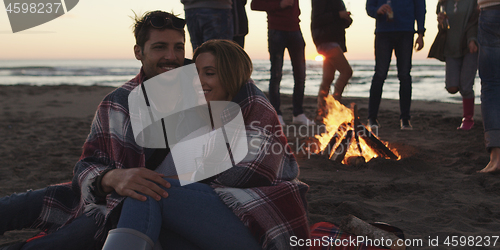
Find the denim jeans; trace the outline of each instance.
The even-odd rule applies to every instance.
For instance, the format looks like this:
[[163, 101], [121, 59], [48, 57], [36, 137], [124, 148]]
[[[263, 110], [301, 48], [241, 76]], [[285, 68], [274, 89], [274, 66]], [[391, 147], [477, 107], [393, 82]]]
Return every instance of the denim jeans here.
[[400, 119], [411, 119], [410, 113], [412, 90], [412, 81], [410, 73], [412, 65], [412, 57], [414, 32], [380, 32], [375, 34], [375, 58], [376, 62], [375, 67], [375, 73], [373, 77], [370, 92], [368, 115], [368, 119], [376, 119], [377, 117], [381, 100], [383, 85], [387, 77], [393, 50], [397, 59], [397, 64], [398, 76], [400, 83], [399, 97], [400, 109]]
[[[93, 218], [82, 215], [69, 224], [61, 228], [55, 232], [43, 237], [31, 241], [25, 244], [21, 249], [24, 250], [50, 250], [54, 249], [69, 250], [81, 250], [94, 249], [95, 245], [94, 236], [98, 229]], [[12, 230], [18, 230], [31, 227], [40, 214], [42, 209], [43, 200], [46, 189], [41, 189], [34, 191], [28, 191], [24, 193], [7, 196], [0, 199], [0, 234]]]
[[293, 115], [297, 116], [303, 113], [303, 103], [305, 84], [306, 69], [305, 64], [305, 43], [301, 31], [283, 31], [268, 29], [268, 47], [270, 55], [271, 69], [271, 74], [269, 88], [269, 101], [275, 109], [279, 116], [282, 114], [280, 108], [280, 84], [282, 77], [283, 60], [285, 48], [287, 48], [291, 61], [293, 70], [294, 82], [294, 88], [292, 100], [293, 108]]
[[196, 183], [180, 186], [179, 180], [165, 179], [171, 183], [171, 188], [165, 189], [169, 196], [158, 201], [148, 197], [147, 201], [143, 202], [130, 198], [125, 199], [117, 228], [131, 228], [146, 234], [154, 241], [160, 239], [163, 249], [260, 249], [260, 246], [249, 230], [232, 211], [226, 206], [215, 192], [208, 184]]
[[203, 43], [212, 39], [225, 39], [232, 40], [234, 32], [233, 27], [233, 17], [231, 9], [221, 9], [199, 8], [185, 10], [185, 14], [187, 26], [190, 36], [191, 43], [194, 50]]
[[478, 66], [479, 70], [479, 75], [481, 79], [481, 108], [485, 133], [486, 146], [488, 150], [494, 147], [500, 147], [500, 59], [500, 9], [491, 10], [482, 8], [479, 19], [478, 41], [480, 45]]

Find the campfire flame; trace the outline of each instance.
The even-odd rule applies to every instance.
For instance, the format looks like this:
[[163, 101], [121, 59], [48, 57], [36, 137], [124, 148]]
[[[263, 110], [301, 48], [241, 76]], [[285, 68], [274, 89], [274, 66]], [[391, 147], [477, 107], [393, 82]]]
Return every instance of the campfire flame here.
[[[325, 150], [332, 137], [336, 134], [339, 129], [340, 125], [347, 122], [351, 122], [354, 116], [352, 110], [346, 107], [336, 100], [329, 94], [326, 99], [327, 115], [323, 120], [323, 124], [325, 124], [326, 132], [320, 135], [314, 136], [319, 140], [320, 150], [321, 151]], [[342, 137], [348, 130], [343, 130]]]
[[[348, 108], [333, 98], [334, 97], [330, 95], [326, 98], [327, 116], [322, 120], [325, 125], [326, 132], [315, 136], [319, 143], [319, 151], [322, 152], [328, 147], [333, 137], [337, 134], [337, 140], [331, 152], [330, 157], [335, 153], [334, 151], [342, 142], [342, 138], [344, 138], [349, 130], [357, 131], [354, 122], [355, 118], [354, 111]], [[356, 136], [356, 140], [352, 140], [342, 161], [342, 163], [347, 164], [347, 160], [352, 157], [363, 157], [366, 162], [374, 158], [383, 157], [390, 158], [384, 155], [381, 155], [368, 144], [363, 136]], [[397, 160], [402, 159], [395, 148], [390, 148], [388, 142], [381, 141], [375, 134], [374, 136], [379, 140], [393, 153], [397, 156]], [[372, 132], [369, 127], [366, 127], [367, 131]]]

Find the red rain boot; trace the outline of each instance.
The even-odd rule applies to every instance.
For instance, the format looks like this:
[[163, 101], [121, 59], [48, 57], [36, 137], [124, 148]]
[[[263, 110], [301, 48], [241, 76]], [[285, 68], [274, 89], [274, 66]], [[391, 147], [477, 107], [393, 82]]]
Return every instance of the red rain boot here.
[[471, 99], [463, 99], [463, 117], [461, 125], [457, 129], [465, 130], [469, 130], [473, 127], [474, 123], [473, 119], [474, 111], [474, 98], [469, 98]]

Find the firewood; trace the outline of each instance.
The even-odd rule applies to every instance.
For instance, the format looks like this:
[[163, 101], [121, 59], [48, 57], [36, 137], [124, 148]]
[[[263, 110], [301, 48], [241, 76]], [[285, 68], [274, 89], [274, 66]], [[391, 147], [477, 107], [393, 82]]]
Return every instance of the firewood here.
[[384, 157], [387, 157], [391, 159], [398, 159], [398, 157], [389, 149], [385, 146], [385, 144], [380, 141], [372, 132], [367, 130], [365, 126], [361, 126], [360, 136], [364, 139], [368, 146], [370, 147], [380, 155]]
[[342, 220], [339, 226], [340, 229], [347, 232], [358, 236], [362, 236], [372, 240], [376, 240], [376, 239], [380, 240], [383, 238], [385, 243], [389, 239], [391, 240], [392, 244], [389, 249], [400, 250], [405, 250], [407, 246], [398, 246], [397, 243], [400, 239], [395, 235], [391, 233], [371, 225], [356, 217], [352, 215], [348, 215], [347, 217]]
[[351, 103], [351, 107], [353, 111], [353, 116], [354, 116], [353, 120], [354, 132], [354, 138], [357, 144], [357, 148], [358, 148], [360, 154], [362, 155], [362, 148], [361, 148], [358, 135], [359, 135], [360, 128], [363, 126], [360, 122], [359, 119], [357, 106], [355, 103]]
[[366, 163], [365, 158], [361, 156], [352, 156], [347, 158], [346, 159], [346, 164], [350, 166], [358, 166], [362, 164]]
[[342, 123], [338, 128], [336, 133], [335, 134], [330, 140], [327, 146], [323, 151], [323, 155], [325, 155], [329, 158], [332, 154], [334, 148], [337, 143], [337, 141], [342, 139], [339, 134], [344, 134], [345, 132], [348, 128], [348, 124], [346, 123]]
[[330, 157], [330, 159], [336, 162], [341, 163], [343, 160], [350, 146], [351, 142], [353, 139], [353, 130], [349, 130], [345, 135], [342, 140]]

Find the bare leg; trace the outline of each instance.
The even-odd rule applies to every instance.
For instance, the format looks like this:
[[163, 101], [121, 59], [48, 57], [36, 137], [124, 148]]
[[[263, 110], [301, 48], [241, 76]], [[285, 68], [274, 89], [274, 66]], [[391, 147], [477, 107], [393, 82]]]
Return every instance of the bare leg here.
[[482, 173], [487, 173], [500, 172], [500, 148], [492, 148], [490, 152], [490, 161], [487, 166], [483, 169], [478, 172]]
[[333, 61], [336, 69], [338, 70], [340, 74], [339, 77], [336, 82], [334, 88], [334, 93], [333, 95], [335, 99], [340, 100], [341, 97], [345, 87], [352, 76], [353, 72], [351, 67], [340, 48], [336, 48]]
[[317, 121], [322, 122], [322, 118], [326, 116], [326, 112], [325, 108], [326, 104], [325, 99], [328, 95], [330, 91], [330, 86], [334, 79], [336, 69], [333, 62], [333, 58], [331, 57], [326, 57], [323, 63], [323, 72], [322, 81], [319, 90], [317, 104], [318, 114], [316, 115], [320, 116], [316, 118]]
[[323, 76], [318, 95], [318, 113], [315, 121], [322, 122], [322, 117], [326, 117], [326, 113], [325, 106], [326, 106], [325, 99], [328, 95], [330, 91], [330, 86], [333, 81], [335, 77], [335, 71], [338, 70], [340, 74], [335, 84], [334, 89], [334, 93], [333, 95], [335, 99], [340, 100], [342, 94], [345, 87], [352, 75], [352, 69], [345, 57], [342, 50], [338, 47], [328, 51], [325, 55], [325, 59], [323, 63]]

